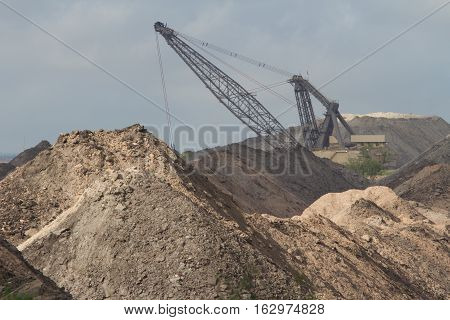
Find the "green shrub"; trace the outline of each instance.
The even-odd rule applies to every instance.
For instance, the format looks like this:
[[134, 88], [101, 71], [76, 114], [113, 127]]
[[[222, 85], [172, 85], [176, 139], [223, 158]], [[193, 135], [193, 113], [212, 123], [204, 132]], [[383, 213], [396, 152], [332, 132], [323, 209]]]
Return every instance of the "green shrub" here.
[[359, 157], [355, 159], [351, 159], [348, 161], [347, 168], [353, 170], [366, 177], [373, 177], [380, 174], [383, 170], [383, 165], [379, 162], [370, 156], [370, 151], [367, 147], [367, 149], [362, 149]]

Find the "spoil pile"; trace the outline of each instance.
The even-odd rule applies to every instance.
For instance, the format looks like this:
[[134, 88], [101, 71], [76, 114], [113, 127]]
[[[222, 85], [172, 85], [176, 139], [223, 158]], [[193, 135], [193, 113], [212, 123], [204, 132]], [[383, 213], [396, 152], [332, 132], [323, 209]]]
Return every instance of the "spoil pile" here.
[[388, 186], [392, 188], [395, 188], [404, 182], [412, 178], [416, 174], [424, 168], [430, 166], [437, 164], [450, 164], [450, 134], [443, 139], [431, 145], [428, 149], [412, 160], [394, 172], [394, 173], [379, 181], [379, 184]]
[[[355, 134], [382, 134], [386, 136], [387, 146], [391, 153], [392, 163], [395, 168], [398, 168], [417, 157], [423, 152], [427, 150], [430, 146], [446, 137], [450, 132], [450, 125], [444, 119], [435, 116], [429, 117], [411, 115], [391, 114], [386, 115], [380, 114], [357, 116], [350, 120], [349, 123]], [[341, 130], [342, 131], [348, 140], [348, 132]]]
[[5, 177], [17, 167], [23, 166], [23, 165], [32, 160], [42, 151], [47, 149], [51, 147], [50, 143], [44, 140], [39, 143], [34, 147], [25, 150], [18, 155], [7, 163], [0, 163], [0, 181]]
[[57, 287], [55, 283], [43, 275], [35, 269], [23, 258], [21, 253], [13, 246], [4, 239], [0, 237], [0, 299], [71, 299], [70, 295], [63, 290]]
[[1, 180], [11, 172], [16, 168], [12, 165], [8, 163], [0, 163], [0, 180]]
[[[326, 159], [319, 158], [307, 150], [301, 149], [290, 153], [280, 150], [275, 152], [249, 147], [250, 140], [240, 144], [235, 144], [196, 152], [191, 158], [191, 163], [217, 187], [222, 191], [232, 195], [235, 201], [248, 212], [255, 213], [269, 214], [280, 217], [289, 217], [299, 214], [319, 197], [329, 192], [338, 192], [355, 188], [364, 188], [368, 184], [365, 179], [345, 168]], [[302, 165], [304, 161], [306, 170]], [[250, 143], [255, 143], [256, 139]]]
[[[78, 299], [294, 299], [317, 298], [367, 299], [380, 298], [448, 298], [448, 248], [445, 230], [440, 226], [447, 223], [446, 217], [435, 215], [428, 218], [406, 203], [398, 203], [398, 208], [383, 207], [374, 197], [359, 201], [351, 198], [345, 208], [353, 218], [334, 219], [332, 214], [312, 213], [288, 219], [250, 212], [232, 195], [223, 192], [205, 177], [197, 172], [165, 144], [146, 132], [141, 126], [136, 125], [125, 129], [110, 132], [100, 131], [85, 131], [62, 135], [52, 149], [42, 152], [31, 162], [17, 170], [0, 183], [2, 234], [17, 245], [27, 260]], [[398, 200], [394, 193], [385, 199]], [[360, 224], [349, 228], [349, 221]]]
[[[257, 232], [249, 229], [241, 212], [229, 197], [221, 193], [203, 177], [196, 174], [167, 146], [149, 134], [139, 125], [113, 132], [78, 132], [61, 136], [53, 148], [40, 154], [33, 162], [15, 172], [0, 184], [3, 205], [1, 211], [2, 220], [7, 223], [9, 238], [18, 243], [26, 239], [19, 247], [29, 261], [62, 286], [67, 288], [75, 298], [111, 299], [226, 298], [295, 298], [308, 296], [310, 287], [295, 283], [296, 271], [284, 260], [276, 243], [259, 236]], [[18, 202], [27, 204], [10, 213]], [[30, 228], [37, 229], [32, 236], [28, 236]]]
[[[450, 270], [450, 262], [448, 240], [448, 212], [436, 212], [419, 210], [416, 205], [402, 199], [387, 187], [372, 187], [365, 190], [351, 190], [336, 194], [328, 194], [320, 198], [305, 211], [302, 216], [291, 218], [303, 224], [311, 224], [313, 228], [324, 234], [338, 225], [344, 238], [328, 235], [317, 248], [333, 248], [338, 253], [347, 253], [347, 245], [352, 246], [359, 244], [359, 248], [354, 247], [354, 257], [340, 257], [335, 265], [325, 265], [317, 271], [323, 277], [347, 277], [347, 272], [341, 268], [340, 264], [347, 263], [356, 257], [362, 260], [369, 260], [369, 266], [359, 267], [361, 260], [354, 264], [349, 263], [347, 267], [363, 270], [361, 281], [365, 281], [368, 287], [378, 290], [380, 283], [375, 283], [371, 275], [377, 269], [383, 271], [384, 275], [380, 280], [388, 282], [380, 285], [386, 290], [382, 294], [371, 293], [385, 299], [384, 293], [391, 292], [390, 298], [404, 298], [408, 296], [418, 298], [448, 299], [450, 295], [450, 281], [448, 277]], [[290, 233], [285, 239], [287, 246], [293, 237]], [[310, 279], [317, 279], [314, 275], [307, 273]], [[361, 290], [360, 295], [365, 295], [365, 289]], [[315, 259], [324, 259], [316, 254]], [[325, 225], [320, 229], [320, 223]], [[290, 250], [296, 250], [295, 246]]]
[[425, 167], [412, 177], [395, 188], [395, 192], [400, 196], [405, 199], [419, 202], [427, 206], [444, 209], [450, 212], [450, 164], [437, 164]]
[[393, 190], [404, 199], [413, 200], [434, 208], [440, 208], [448, 211], [450, 208], [449, 194], [450, 194], [450, 136], [447, 137], [433, 145], [433, 146], [413, 160], [406, 164], [391, 175], [379, 181], [379, 185], [385, 185], [395, 189]]

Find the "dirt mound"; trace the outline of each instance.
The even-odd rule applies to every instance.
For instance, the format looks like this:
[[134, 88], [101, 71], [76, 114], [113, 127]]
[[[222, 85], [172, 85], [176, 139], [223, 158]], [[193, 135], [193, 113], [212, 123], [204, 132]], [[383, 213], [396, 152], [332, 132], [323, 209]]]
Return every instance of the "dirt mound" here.
[[[392, 118], [363, 116], [364, 117], [357, 117], [350, 121], [349, 124], [356, 134], [383, 134], [386, 136], [387, 146], [391, 153], [394, 160], [391, 164], [397, 168], [412, 160], [428, 149], [435, 143], [446, 137], [450, 132], [450, 124], [441, 118], [437, 117], [409, 118]], [[345, 135], [348, 140], [348, 135], [345, 131]]]
[[394, 190], [400, 196], [405, 199], [416, 201], [431, 207], [444, 209], [450, 212], [450, 164], [437, 164], [425, 167], [412, 177], [396, 187]]
[[390, 188], [378, 186], [368, 188], [364, 190], [351, 190], [341, 193], [330, 193], [323, 196], [315, 202], [303, 212], [302, 217], [308, 217], [314, 215], [320, 215], [328, 218], [340, 225], [344, 225], [350, 228], [353, 222], [357, 227], [362, 222], [367, 223], [367, 219], [371, 219], [372, 216], [358, 215], [354, 214], [356, 207], [361, 208], [366, 207], [370, 209], [379, 208], [383, 213], [381, 214], [375, 210], [376, 216], [380, 217], [387, 225], [392, 222], [400, 222], [408, 223], [416, 219], [416, 213], [414, 207], [409, 203], [398, 197]]
[[[192, 157], [192, 164], [218, 188], [225, 193], [231, 194], [240, 207], [251, 213], [269, 214], [281, 217], [288, 217], [299, 214], [319, 197], [329, 192], [338, 192], [355, 188], [363, 188], [367, 186], [367, 180], [341, 166], [330, 161], [316, 157], [310, 152], [306, 150], [300, 150], [290, 153], [283, 151], [272, 152], [254, 148], [248, 147], [249, 141], [239, 144], [234, 144], [223, 147], [205, 150], [195, 153]], [[295, 167], [287, 168], [294, 163], [299, 163], [299, 158], [306, 162], [308, 170], [302, 171], [302, 167]], [[280, 165], [280, 163], [289, 165]]]
[[5, 177], [16, 168], [12, 165], [8, 163], [0, 163], [0, 180], [1, 180]]
[[392, 188], [396, 188], [401, 184], [410, 179], [420, 171], [426, 167], [431, 166], [437, 164], [450, 164], [450, 134], [443, 139], [437, 142], [430, 147], [424, 152], [414, 159], [403, 166], [397, 170], [392, 174], [381, 180], [379, 180], [378, 184], [388, 186]]
[[32, 160], [42, 151], [47, 149], [51, 147], [50, 143], [47, 141], [42, 141], [34, 147], [25, 150], [15, 157], [8, 163], [0, 163], [0, 181], [5, 177], [17, 167], [23, 166], [23, 165]]
[[22, 166], [32, 160], [42, 151], [47, 149], [51, 147], [51, 144], [47, 141], [43, 140], [35, 146], [31, 148], [27, 149], [19, 154], [9, 162], [12, 166], [18, 167]]
[[0, 237], [0, 299], [71, 299], [70, 295], [66, 293], [63, 289], [58, 288], [55, 283], [43, 275], [35, 269], [23, 258], [21, 253], [16, 248]]
[[[60, 137], [52, 150], [41, 153], [33, 162], [19, 169], [0, 184], [1, 193], [8, 196], [2, 200], [11, 210], [18, 199], [32, 206], [16, 210], [20, 236], [35, 223], [39, 231], [19, 246], [27, 258], [45, 274], [50, 275], [58, 284], [67, 288], [75, 298], [165, 299], [170, 298], [291, 298], [306, 297], [310, 292], [309, 286], [295, 282], [296, 271], [284, 260], [276, 243], [262, 237], [245, 223], [242, 213], [230, 198], [221, 193], [203, 177], [193, 173], [172, 150], [138, 126], [114, 132], [78, 132]], [[4, 216], [7, 211], [2, 211], [2, 220], [13, 219], [13, 215]], [[19, 242], [17, 232], [9, 236]], [[34, 219], [29, 219], [32, 212]]]
[[[351, 214], [358, 212], [359, 226], [348, 228], [350, 218], [334, 222], [332, 217], [315, 213], [289, 219], [251, 213], [232, 195], [223, 192], [204, 176], [195, 171], [167, 146], [136, 125], [126, 129], [110, 132], [99, 131], [95, 132], [83, 131], [61, 136], [51, 150], [43, 151], [31, 162], [17, 170], [0, 183], [2, 232], [17, 243], [27, 260], [77, 298], [106, 299], [201, 299], [251, 298], [274, 299], [337, 298], [355, 299], [385, 298], [448, 298], [448, 254], [445, 229], [434, 227], [432, 220], [421, 213], [412, 211], [407, 202], [391, 207], [391, 200], [398, 200], [394, 194], [379, 196], [374, 192], [353, 190], [363, 193], [368, 200], [351, 196], [351, 205], [341, 208]], [[446, 219], [440, 216], [439, 224], [446, 224]]]
[[410, 114], [404, 114], [392, 112], [374, 112], [376, 113], [362, 114], [342, 114], [346, 121], [350, 121], [356, 118], [363, 117], [381, 118], [396, 119], [413, 119], [430, 118], [430, 117], [422, 115]]
[[[347, 240], [354, 241], [360, 245], [362, 250], [356, 254], [363, 260], [369, 258], [369, 266], [364, 266], [364, 279], [370, 281], [374, 269], [382, 270], [385, 275], [382, 279], [390, 282], [386, 286], [394, 295], [398, 295], [400, 290], [404, 292], [397, 297], [401, 298], [402, 294], [413, 296], [417, 298], [443, 298], [448, 299], [450, 295], [450, 282], [447, 276], [450, 270], [450, 263], [448, 241], [448, 213], [424, 211], [417, 208], [412, 204], [400, 198], [390, 189], [386, 187], [372, 187], [365, 190], [350, 190], [340, 194], [329, 194], [322, 197], [307, 209], [302, 216], [291, 219], [303, 223], [312, 223], [316, 224], [323, 219], [330, 220], [344, 230]], [[343, 248], [340, 242], [332, 244], [336, 237], [327, 239], [328, 243], [322, 246], [333, 246], [339, 253]], [[337, 272], [337, 267], [330, 264], [328, 273]], [[337, 274], [347, 275], [341, 271]], [[378, 287], [374, 283], [369, 286]], [[312, 280], [313, 275], [308, 274]]]

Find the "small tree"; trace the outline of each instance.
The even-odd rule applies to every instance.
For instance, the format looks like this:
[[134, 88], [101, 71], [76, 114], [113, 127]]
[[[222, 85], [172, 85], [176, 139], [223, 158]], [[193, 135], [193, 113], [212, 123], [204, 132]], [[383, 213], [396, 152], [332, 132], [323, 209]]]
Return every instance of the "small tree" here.
[[369, 148], [360, 149], [362, 150], [358, 158], [349, 160], [347, 166], [348, 168], [353, 170], [364, 176], [369, 177], [373, 177], [381, 173], [383, 169], [383, 167], [381, 163], [371, 157]]

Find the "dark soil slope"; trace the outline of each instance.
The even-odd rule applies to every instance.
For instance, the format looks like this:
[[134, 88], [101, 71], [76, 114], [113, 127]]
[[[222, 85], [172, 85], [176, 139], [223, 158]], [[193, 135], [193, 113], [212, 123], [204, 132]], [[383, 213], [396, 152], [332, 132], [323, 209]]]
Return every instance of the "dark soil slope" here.
[[0, 299], [69, 299], [70, 295], [66, 293], [63, 289], [58, 288], [55, 283], [43, 275], [35, 269], [23, 258], [21, 253], [13, 246], [4, 239], [0, 237]]
[[[321, 196], [329, 192], [339, 192], [351, 189], [367, 187], [367, 181], [362, 177], [339, 165], [328, 160], [319, 158], [307, 150], [297, 150], [289, 153], [282, 151], [273, 152], [256, 148], [247, 147], [248, 141], [242, 144], [233, 144], [228, 146], [205, 150], [195, 153], [192, 157], [192, 163], [202, 174], [206, 175], [211, 182], [223, 192], [233, 195], [233, 199], [242, 207], [251, 213], [269, 214], [281, 217], [288, 217], [300, 214], [307, 207]], [[302, 170], [301, 163], [305, 162], [307, 170]]]
[[388, 143], [388, 147], [391, 151], [395, 167], [399, 167], [412, 160], [431, 147], [435, 143], [446, 137], [450, 132], [450, 125], [446, 121], [439, 117], [403, 118], [393, 118], [371, 117], [364, 116], [356, 117], [348, 122], [356, 134], [384, 134]]
[[410, 179], [425, 167], [430, 166], [437, 164], [450, 164], [450, 135], [430, 146], [427, 150], [397, 170], [391, 175], [381, 180], [380, 180], [379, 184], [388, 186], [392, 188], [395, 188], [404, 182]]
[[27, 149], [19, 154], [9, 162], [12, 166], [19, 167], [27, 163], [33, 159], [42, 151], [47, 149], [51, 147], [50, 143], [49, 142], [44, 140], [39, 143], [35, 146], [31, 148]]
[[379, 181], [379, 184], [388, 186], [394, 189], [396, 193], [405, 199], [416, 201], [428, 206], [439, 208], [446, 210], [450, 210], [450, 136], [449, 136], [435, 144], [429, 149], [410, 162], [406, 164], [391, 175]]
[[50, 143], [47, 141], [42, 141], [34, 147], [27, 149], [19, 154], [8, 163], [0, 163], [0, 181], [4, 178], [17, 167], [22, 166], [32, 160], [42, 151], [47, 149], [51, 147]]

